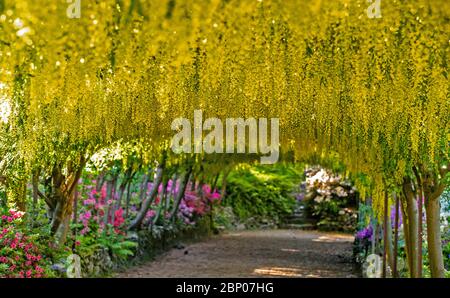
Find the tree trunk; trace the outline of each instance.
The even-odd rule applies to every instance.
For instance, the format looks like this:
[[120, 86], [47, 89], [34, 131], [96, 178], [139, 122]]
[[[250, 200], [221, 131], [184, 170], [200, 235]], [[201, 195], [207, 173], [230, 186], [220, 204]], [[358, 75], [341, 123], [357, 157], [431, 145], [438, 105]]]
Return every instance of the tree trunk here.
[[389, 225], [388, 218], [389, 218], [388, 213], [388, 195], [389, 194], [385, 193], [384, 204], [384, 210], [383, 231], [383, 266], [382, 277], [385, 278], [387, 277], [387, 263], [389, 242], [388, 241], [388, 230], [389, 232], [388, 225]]
[[410, 247], [411, 249], [411, 243], [409, 237], [409, 220], [407, 214], [406, 199], [403, 197], [404, 200], [401, 200], [401, 210], [403, 218], [403, 232], [405, 240], [405, 249], [407, 265], [408, 269], [412, 268], [412, 261]]
[[172, 210], [171, 217], [170, 217], [172, 221], [175, 221], [179, 206], [183, 197], [184, 197], [185, 192], [186, 188], [187, 185], [192, 172], [192, 166], [188, 166], [187, 170], [181, 179], [179, 189], [174, 200], [174, 205]]
[[403, 186], [404, 192], [406, 199], [406, 206], [408, 218], [408, 224], [409, 230], [408, 232], [409, 236], [410, 250], [409, 248], [410, 256], [410, 273], [412, 278], [416, 278], [419, 276], [418, 271], [418, 249], [419, 245], [418, 232], [418, 217], [417, 202], [414, 194], [412, 190], [411, 180], [406, 180]]
[[127, 188], [127, 187], [131, 182], [135, 174], [135, 172], [132, 172], [132, 168], [131, 167], [125, 172], [123, 180], [119, 187], [119, 193], [117, 203], [116, 210], [120, 209], [120, 208], [122, 204], [122, 200]]
[[440, 203], [438, 198], [428, 198], [425, 202], [426, 215], [427, 229], [427, 235], [429, 258], [430, 268], [432, 278], [443, 278], [445, 273], [442, 248], [440, 226]]
[[[111, 218], [111, 224], [113, 224], [115, 220], [115, 213], [117, 201], [116, 203], [117, 195], [116, 196], [117, 188], [118, 175], [113, 175], [112, 185], [111, 198], [110, 196], [111, 203], [108, 209], [108, 213], [110, 214]], [[106, 224], [108, 223], [107, 221]]]
[[32, 226], [34, 226], [34, 222], [38, 215], [37, 207], [39, 195], [39, 170], [35, 170], [33, 173], [32, 178], [33, 199], [32, 208], [32, 216], [31, 223], [32, 221]]
[[395, 261], [395, 257], [392, 235], [393, 235], [392, 224], [390, 217], [391, 216], [387, 216], [387, 246], [388, 260], [389, 268], [390, 266], [392, 276], [394, 276], [393, 271]]
[[152, 225], [156, 224], [160, 216], [162, 211], [163, 211], [164, 205], [166, 201], [167, 191], [168, 180], [166, 179], [164, 180], [167, 180], [163, 182], [163, 186], [162, 191], [160, 196], [160, 200], [158, 208], [154, 218], [149, 220], [149, 222]]
[[[79, 195], [77, 186], [75, 186], [74, 195], [74, 199], [73, 216], [72, 221], [75, 226], [77, 224], [78, 216], [78, 195]], [[73, 239], [72, 252], [74, 252], [74, 254], [76, 250], [77, 230], [75, 227], [73, 235]]]
[[211, 192], [215, 192], [215, 190], [217, 186], [218, 181], [220, 174], [219, 172], [217, 175], [216, 173], [215, 179], [214, 179], [212, 184], [211, 187]]
[[177, 173], [175, 173], [172, 178], [172, 183], [169, 194], [167, 196], [165, 201], [164, 210], [164, 216], [166, 216], [165, 214], [169, 209], [171, 200], [174, 199], [176, 186], [178, 178], [178, 177]]
[[450, 163], [445, 166], [439, 168], [438, 173], [433, 170], [428, 169], [422, 165], [415, 169], [416, 173], [420, 174], [421, 180], [421, 190], [425, 199], [426, 218], [427, 226], [427, 236], [431, 276], [437, 278], [444, 278], [445, 273], [442, 250], [440, 223], [440, 204], [439, 197], [447, 186], [446, 181], [447, 176], [450, 170]]
[[394, 194], [395, 202], [395, 209], [394, 230], [394, 239], [393, 256], [394, 260], [393, 267], [393, 275], [394, 279], [399, 277], [398, 270], [398, 242], [399, 230], [398, 232], [399, 224], [399, 216], [400, 200], [397, 195]]
[[129, 212], [129, 207], [131, 199], [131, 183], [132, 185], [131, 180], [129, 184], [128, 182], [127, 188], [126, 205], [125, 218], [128, 218]]
[[55, 241], [59, 246], [64, 244], [66, 239], [66, 235], [69, 228], [70, 218], [72, 212], [74, 196], [74, 192], [86, 161], [85, 156], [80, 156], [80, 162], [75, 168], [70, 162], [66, 169], [67, 174], [63, 174], [63, 170], [61, 165], [55, 165], [52, 172], [51, 184], [49, 197], [46, 199], [49, 209], [49, 213], [51, 217], [51, 234], [55, 236]]
[[[153, 182], [153, 186], [148, 197], [146, 197], [142, 203], [140, 210], [138, 214], [134, 220], [132, 222], [129, 227], [130, 230], [139, 229], [142, 223], [151, 204], [156, 196], [158, 192], [159, 185], [160, 185], [162, 180], [164, 169], [165, 171], [165, 158], [163, 158], [163, 162], [158, 166], [155, 180]], [[144, 191], [146, 190], [146, 186], [145, 184]]]
[[417, 197], [418, 207], [418, 276], [416, 277], [420, 278], [422, 277], [423, 265], [423, 198], [422, 193], [423, 192], [419, 191], [420, 195]]

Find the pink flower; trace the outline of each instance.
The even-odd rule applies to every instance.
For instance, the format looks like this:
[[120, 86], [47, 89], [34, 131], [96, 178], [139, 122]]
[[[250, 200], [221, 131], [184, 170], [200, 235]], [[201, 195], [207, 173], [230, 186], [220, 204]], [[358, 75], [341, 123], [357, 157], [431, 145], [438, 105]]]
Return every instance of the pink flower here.
[[41, 267], [37, 266], [35, 266], [35, 269], [37, 273], [42, 274], [44, 271]]
[[148, 217], [153, 218], [156, 214], [155, 210], [149, 210], [146, 215], [146, 217]]
[[123, 209], [121, 208], [115, 211], [115, 216], [113, 226], [116, 227], [116, 228], [121, 226], [125, 221], [125, 219], [123, 217]]
[[80, 215], [80, 220], [84, 221], [88, 221], [91, 217], [92, 216], [90, 211], [86, 211], [86, 212]]
[[84, 227], [80, 232], [81, 235], [84, 235], [88, 232], [89, 228], [88, 227]]
[[83, 204], [86, 206], [87, 205], [95, 205], [96, 201], [96, 200], [92, 198], [93, 199], [88, 199], [84, 200]]

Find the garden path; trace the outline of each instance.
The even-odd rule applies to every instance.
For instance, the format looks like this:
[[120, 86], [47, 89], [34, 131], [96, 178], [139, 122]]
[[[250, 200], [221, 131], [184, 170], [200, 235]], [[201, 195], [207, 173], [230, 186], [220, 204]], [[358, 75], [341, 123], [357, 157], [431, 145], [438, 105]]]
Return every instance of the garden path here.
[[182, 249], [173, 249], [151, 261], [118, 274], [117, 277], [267, 277], [358, 277], [354, 274], [351, 259], [353, 237], [345, 234], [298, 230], [258, 230], [254, 231], [244, 231], [230, 232], [213, 237], [203, 242], [191, 244]]

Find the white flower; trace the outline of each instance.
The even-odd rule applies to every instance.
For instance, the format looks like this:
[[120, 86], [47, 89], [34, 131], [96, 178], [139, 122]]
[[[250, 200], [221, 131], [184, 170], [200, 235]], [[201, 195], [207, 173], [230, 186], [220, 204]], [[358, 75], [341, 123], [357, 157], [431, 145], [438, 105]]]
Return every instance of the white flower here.
[[322, 196], [318, 196], [313, 200], [317, 203], [321, 203], [322, 202], [324, 198]]

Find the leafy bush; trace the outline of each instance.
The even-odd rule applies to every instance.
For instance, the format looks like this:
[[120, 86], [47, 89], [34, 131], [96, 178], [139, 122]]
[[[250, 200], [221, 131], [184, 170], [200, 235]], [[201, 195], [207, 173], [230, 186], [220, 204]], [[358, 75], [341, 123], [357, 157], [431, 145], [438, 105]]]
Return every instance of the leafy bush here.
[[123, 209], [120, 208], [114, 211], [114, 218], [111, 211], [114, 204], [112, 200], [106, 200], [106, 191], [104, 186], [101, 191], [97, 193], [95, 189], [90, 188], [88, 192], [88, 198], [82, 201], [80, 208], [79, 223], [72, 225], [72, 229], [79, 231], [75, 243], [76, 253], [83, 257], [90, 256], [98, 250], [102, 248], [107, 248], [112, 256], [121, 259], [125, 258], [133, 254], [132, 248], [137, 244], [125, 240], [125, 221], [123, 217]]
[[278, 164], [271, 166], [265, 166], [261, 165], [255, 166], [243, 166], [232, 172], [230, 174], [227, 180], [227, 191], [225, 201], [225, 206], [231, 206], [235, 215], [240, 219], [245, 220], [251, 217], [270, 219], [279, 222], [282, 216], [292, 213], [295, 205], [295, 199], [291, 193], [302, 177], [302, 173], [292, 166]]

